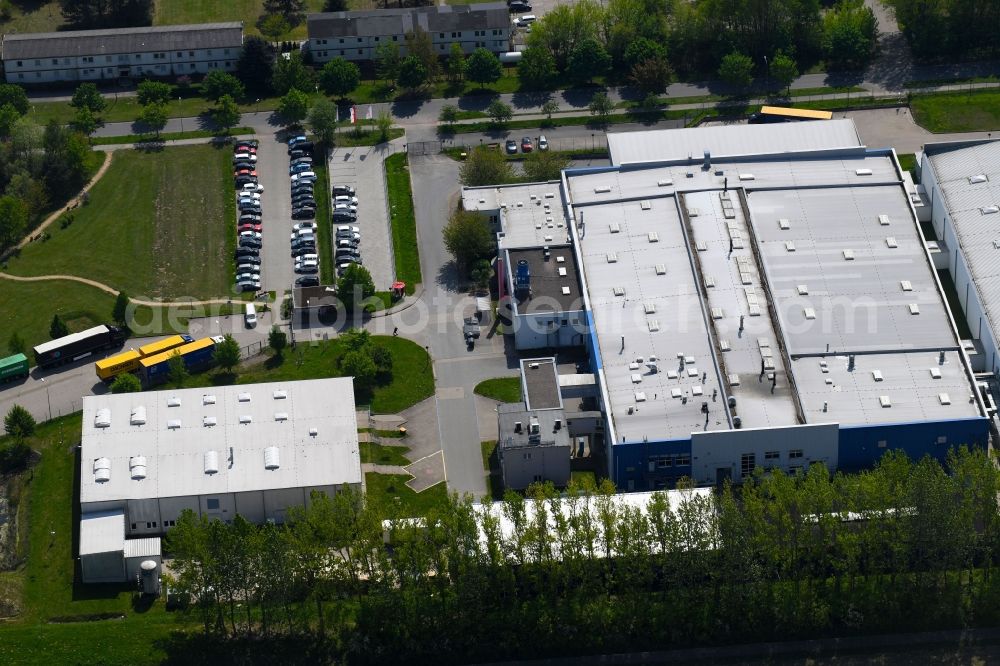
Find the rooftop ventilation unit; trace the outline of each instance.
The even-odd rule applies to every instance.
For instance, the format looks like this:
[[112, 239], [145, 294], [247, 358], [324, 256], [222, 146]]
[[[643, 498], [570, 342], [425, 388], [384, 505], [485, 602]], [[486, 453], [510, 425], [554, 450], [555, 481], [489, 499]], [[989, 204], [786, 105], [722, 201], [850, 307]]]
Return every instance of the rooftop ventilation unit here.
[[239, 418], [239, 422], [242, 424], [248, 424], [252, 423], [252, 416], [250, 415], [241, 415]]
[[282, 399], [286, 399], [288, 395], [287, 390], [279, 389], [280, 390], [275, 390], [272, 397], [276, 400]]
[[969, 184], [979, 184], [984, 183], [988, 181], [988, 176], [984, 174], [974, 175], [969, 177], [968, 180]]
[[996, 205], [981, 207], [980, 211], [982, 215], [987, 215], [1000, 213], [1000, 208]]
[[664, 275], [666, 272], [666, 267], [664, 263], [659, 263], [654, 266], [655, 273], [658, 275]]
[[611, 186], [598, 186], [594, 188], [595, 195], [596, 194], [608, 193], [611, 192]]
[[213, 416], [203, 416], [203, 427], [211, 427], [217, 425], [217, 417]]
[[673, 183], [672, 179], [662, 179], [657, 182], [658, 187], [665, 187], [673, 185]]
[[888, 214], [879, 214], [878, 217], [878, 221], [881, 226], [890, 226], [890, 221]]
[[740, 181], [751, 181], [755, 180], [755, 175], [751, 173], [740, 173], [738, 177]]
[[140, 405], [133, 408], [130, 417], [130, 424], [135, 426], [139, 425], [143, 425], [147, 422], [146, 415], [146, 410], [144, 406]]
[[145, 456], [135, 456], [130, 458], [129, 463], [131, 479], [135, 480], [141, 480], [147, 477], [147, 460]]
[[205, 451], [203, 462], [204, 468], [204, 473], [207, 475], [212, 475], [218, 473], [219, 469], [218, 453], [214, 450]]
[[203, 394], [203, 405], [212, 405], [216, 404], [216, 396], [212, 394]]
[[275, 446], [271, 446], [264, 449], [264, 467], [268, 470], [277, 470], [280, 466], [279, 449]]
[[879, 382], [883, 381], [884, 377], [880, 370], [876, 369], [872, 371], [872, 377], [875, 382]]
[[888, 248], [892, 249], [898, 247], [898, 243], [895, 237], [889, 236], [891, 237], [886, 237], [885, 241]]
[[871, 169], [867, 168], [858, 168], [855, 172], [857, 176], [871, 176], [873, 173]]
[[929, 372], [932, 379], [939, 379], [943, 376], [939, 368], [929, 368]]
[[941, 405], [950, 405], [951, 401], [950, 397], [948, 393], [940, 393], [938, 397]]
[[901, 291], [912, 291], [912, 283], [908, 280], [900, 280]]
[[614, 296], [619, 297], [623, 296], [625, 295], [625, 291], [624, 287], [619, 286], [615, 286], [614, 288], [613, 286], [613, 292]]
[[167, 406], [171, 408], [177, 407], [181, 406], [181, 399], [176, 396], [171, 396], [167, 401]]
[[316, 437], [318, 434], [318, 429], [314, 427], [309, 429], [309, 435], [312, 437]]
[[890, 397], [886, 395], [881, 395], [883, 396], [879, 396], [879, 403], [882, 408], [891, 408], [891, 402]]
[[797, 291], [799, 295], [808, 295], [808, 285], [804, 284], [800, 284], [798, 285], [797, 286]]
[[615, 263], [618, 261], [617, 254], [614, 252], [610, 252], [606, 254], [607, 263]]
[[172, 419], [167, 421], [167, 429], [179, 429], [181, 426], [181, 419]]
[[911, 303], [908, 307], [909, 311], [911, 315], [919, 315], [920, 313], [919, 305], [915, 303]]
[[707, 170], [711, 168], [711, 154], [710, 150], [704, 150], [703, 157], [703, 168]]
[[95, 459], [93, 469], [96, 483], [104, 483], [110, 481], [110, 461], [107, 457], [103, 457]]
[[790, 221], [785, 218], [778, 219], [779, 229], [786, 230], [790, 229]]
[[288, 412], [275, 412], [274, 417], [275, 421], [279, 422], [288, 421]]
[[650, 231], [647, 236], [648, 240], [650, 243], [654, 243], [658, 242], [659, 238], [658, 237], [658, 233], [654, 231]]
[[94, 421], [94, 426], [97, 428], [107, 428], [111, 426], [111, 412], [109, 408], [102, 408], [97, 410]]
[[238, 394], [238, 402], [250, 402], [251, 400], [251, 395], [252, 394], [244, 392], [246, 393], [242, 393]]

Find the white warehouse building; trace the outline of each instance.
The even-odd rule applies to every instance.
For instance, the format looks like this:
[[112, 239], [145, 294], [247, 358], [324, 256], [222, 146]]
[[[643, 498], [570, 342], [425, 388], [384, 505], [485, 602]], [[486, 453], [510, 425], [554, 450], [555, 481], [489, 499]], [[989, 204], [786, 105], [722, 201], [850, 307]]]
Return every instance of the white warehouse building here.
[[[352, 378], [312, 380], [84, 397], [80, 489], [81, 519], [80, 556], [85, 582], [121, 581], [129, 552], [136, 558], [159, 557], [159, 539], [187, 509], [207, 518], [231, 521], [237, 514], [254, 523], [285, 521], [289, 508], [309, 505], [313, 490], [332, 495], [348, 486], [361, 490], [362, 478]], [[142, 549], [130, 547], [141, 540]]]
[[115, 80], [121, 78], [159, 77], [204, 75], [214, 70], [235, 71], [243, 41], [243, 26], [241, 22], [218, 23], [41, 33], [7, 34], [3, 36], [2, 53], [6, 82], [26, 85], [63, 82]]

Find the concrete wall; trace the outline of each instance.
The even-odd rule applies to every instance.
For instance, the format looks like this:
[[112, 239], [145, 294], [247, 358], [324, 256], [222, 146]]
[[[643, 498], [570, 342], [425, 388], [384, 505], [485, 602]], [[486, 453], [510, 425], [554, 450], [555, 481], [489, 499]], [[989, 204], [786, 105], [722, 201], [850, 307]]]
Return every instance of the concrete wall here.
[[744, 456], [753, 455], [753, 465], [746, 470], [751, 475], [755, 467], [782, 469], [787, 472], [807, 469], [813, 462], [823, 462], [830, 471], [838, 467], [838, 424], [829, 424], [812, 424], [773, 428], [697, 432], [692, 434], [692, 477], [698, 485], [710, 485], [722, 482], [727, 476], [735, 482], [740, 482], [745, 478], [743, 466]]
[[520, 350], [582, 346], [586, 343], [587, 330], [585, 317], [581, 310], [565, 312], [550, 312], [534, 314], [518, 314], [513, 319], [513, 325], [516, 349]]
[[117, 79], [121, 76], [136, 77], [163, 77], [185, 75], [203, 75], [214, 70], [235, 71], [242, 46], [236, 45], [228, 48], [151, 52], [120, 54], [97, 54], [72, 57], [28, 59], [21, 60], [9, 59], [4, 61], [7, 82], [28, 85], [64, 81], [93, 81]]
[[610, 475], [618, 490], [626, 492], [648, 490], [670, 487], [681, 477], [691, 477], [691, 438], [668, 440], [669, 441], [617, 443], [607, 447], [611, 461], [609, 467]]
[[[316, 63], [323, 63], [336, 58], [341, 58], [351, 61], [363, 61], [374, 60], [376, 51], [380, 44], [396, 42], [401, 55], [405, 57], [408, 53], [405, 43], [405, 35], [393, 35], [388, 34], [379, 36], [310, 38], [306, 44]], [[489, 28], [481, 30], [449, 31], [444, 33], [436, 32], [429, 33], [436, 52], [439, 56], [444, 57], [450, 54], [452, 43], [459, 43], [464, 53], [468, 54], [481, 47], [497, 54], [510, 50], [510, 26], [499, 28]]]
[[539, 446], [508, 449], [499, 449], [499, 456], [505, 488], [524, 489], [533, 482], [550, 481], [557, 487], [566, 486], [570, 477], [570, 448], [566, 446]]
[[80, 557], [82, 577], [83, 583], [115, 583], [125, 581], [125, 564], [122, 550], [113, 552], [85, 555]]

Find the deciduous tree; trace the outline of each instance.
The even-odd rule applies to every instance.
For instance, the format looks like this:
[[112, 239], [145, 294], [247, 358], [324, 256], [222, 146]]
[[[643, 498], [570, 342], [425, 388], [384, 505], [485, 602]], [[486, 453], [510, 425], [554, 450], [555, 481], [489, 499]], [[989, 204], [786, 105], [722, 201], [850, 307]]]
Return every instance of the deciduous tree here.
[[287, 334], [278, 326], [274, 325], [271, 329], [268, 336], [268, 344], [275, 353], [278, 358], [281, 358], [288, 342]]
[[798, 76], [798, 68], [795, 60], [791, 57], [779, 51], [769, 63], [769, 75], [783, 88], [790, 93], [790, 85]]
[[319, 142], [328, 146], [332, 146], [335, 139], [338, 120], [338, 111], [336, 105], [326, 98], [321, 96], [310, 109], [308, 115], [308, 125]]
[[75, 90], [71, 100], [69, 104], [75, 108], [86, 107], [96, 114], [99, 114], [106, 106], [106, 101], [100, 94], [95, 84], [89, 83], [81, 83]]
[[244, 85], [238, 78], [224, 71], [217, 69], [213, 69], [206, 75], [201, 84], [204, 96], [211, 101], [216, 101], [227, 95], [235, 99], [239, 99], [243, 97], [245, 93]]
[[133, 374], [125, 372], [119, 375], [113, 380], [110, 386], [110, 390], [112, 394], [132, 393], [141, 392], [142, 388], [140, 380]]
[[630, 81], [645, 94], [660, 94], [664, 92], [672, 79], [673, 73], [668, 62], [664, 59], [654, 57], [637, 62], [632, 67], [630, 73]]
[[483, 87], [487, 84], [496, 82], [501, 78], [502, 72], [502, 66], [497, 56], [487, 49], [481, 47], [474, 50], [472, 54], [469, 56], [465, 66], [467, 78]]
[[298, 125], [307, 115], [309, 107], [309, 96], [305, 93], [297, 89], [292, 88], [281, 99], [278, 106], [277, 111], [287, 125], [291, 126]]
[[452, 214], [443, 230], [445, 246], [453, 257], [460, 270], [466, 273], [473, 267], [478, 260], [487, 259], [495, 253], [496, 245], [495, 236], [484, 216], [480, 213], [458, 209]]
[[320, 73], [319, 79], [321, 88], [326, 94], [337, 97], [345, 97], [355, 90], [360, 83], [360, 70], [357, 65], [342, 58], [335, 58], [325, 64]]
[[213, 354], [213, 359], [218, 366], [229, 374], [240, 362], [241, 352], [239, 344], [232, 336], [227, 334], [221, 342], [216, 345]]
[[593, 96], [588, 106], [591, 115], [596, 117], [603, 123], [607, 122], [614, 109], [614, 104], [610, 99], [606, 93], [602, 91], [598, 91]]
[[151, 104], [142, 107], [137, 119], [140, 123], [148, 129], [154, 132], [158, 139], [160, 133], [166, 125], [168, 120], [168, 114], [166, 105], [162, 104]]
[[174, 387], [179, 388], [183, 386], [191, 375], [183, 358], [176, 350], [168, 359], [168, 367], [167, 376], [168, 380]]
[[557, 73], [556, 62], [550, 51], [543, 46], [533, 46], [526, 49], [522, 52], [522, 56], [517, 66], [518, 79], [525, 88], [532, 89], [545, 89], [550, 86]]
[[455, 42], [451, 46], [446, 68], [449, 81], [454, 84], [460, 82], [465, 77], [467, 62], [462, 47], [459, 43]]
[[377, 76], [384, 81], [395, 82], [399, 76], [399, 72], [402, 60], [399, 47], [396, 42], [386, 41], [378, 44], [375, 49], [374, 57], [376, 72]]
[[397, 82], [400, 86], [409, 90], [414, 90], [423, 86], [428, 80], [429, 76], [428, 71], [420, 59], [415, 56], [411, 55], [403, 59], [400, 64], [397, 76]]
[[258, 27], [262, 35], [272, 41], [276, 41], [283, 35], [287, 34], [291, 29], [291, 25], [288, 19], [280, 13], [271, 13], [263, 16], [259, 22]]
[[11, 195], [0, 196], [0, 248], [7, 248], [18, 242], [26, 232], [29, 215], [27, 207], [22, 199]]
[[722, 60], [718, 70], [718, 74], [722, 80], [740, 91], [748, 90], [753, 78], [753, 62], [750, 57], [739, 52], [735, 51], [726, 55]]
[[316, 87], [316, 77], [314, 71], [303, 62], [301, 51], [295, 51], [289, 54], [283, 54], [275, 60], [271, 75], [271, 85], [275, 93], [282, 96], [287, 94], [290, 90], [295, 89], [301, 91], [314, 92]]
[[485, 146], [477, 146], [470, 152], [460, 168], [460, 180], [465, 186], [498, 185], [514, 181], [514, 176], [512, 168], [501, 152]]
[[611, 66], [611, 57], [601, 43], [595, 39], [590, 38], [579, 41], [575, 44], [570, 54], [567, 72], [574, 80], [588, 82], [597, 76], [603, 76]]
[[337, 295], [348, 311], [353, 312], [363, 307], [364, 301], [375, 294], [375, 286], [370, 273], [365, 267], [357, 264], [351, 263], [337, 280]]
[[227, 131], [227, 132], [239, 122], [241, 116], [239, 106], [231, 95], [226, 94], [219, 98], [215, 107], [212, 112], [213, 117], [216, 123]]
[[502, 126], [511, 120], [513, 113], [511, 106], [503, 102], [499, 99], [494, 99], [486, 109], [486, 113], [495, 125]]
[[0, 106], [8, 104], [15, 108], [20, 115], [26, 115], [30, 108], [30, 104], [25, 89], [19, 85], [13, 84], [0, 84]]
[[569, 160], [565, 156], [553, 151], [536, 151], [528, 154], [523, 166], [526, 179], [532, 182], [559, 180], [562, 170], [568, 166]]
[[173, 93], [173, 86], [169, 84], [159, 81], [145, 80], [140, 83], [137, 88], [137, 98], [140, 105], [159, 104], [165, 104], [170, 101]]
[[414, 30], [405, 35], [406, 46], [408, 55], [415, 57], [420, 61], [427, 73], [427, 79], [434, 82], [440, 73], [440, 66], [439, 55], [435, 50], [433, 42], [429, 33], [417, 26]]

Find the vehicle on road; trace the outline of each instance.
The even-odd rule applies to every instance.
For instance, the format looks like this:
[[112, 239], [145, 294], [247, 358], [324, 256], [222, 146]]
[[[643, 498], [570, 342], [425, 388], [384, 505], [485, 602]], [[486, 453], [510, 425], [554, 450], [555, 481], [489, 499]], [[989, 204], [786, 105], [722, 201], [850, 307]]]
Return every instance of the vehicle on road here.
[[527, 153], [532, 152], [533, 148], [533, 143], [530, 137], [523, 137], [521, 143], [521, 148], [522, 152]]
[[257, 324], [257, 314], [255, 306], [252, 302], [245, 304], [244, 321], [247, 328], [254, 328]]
[[512, 139], [508, 139], [505, 144], [505, 149], [508, 154], [516, 154], [518, 151], [518, 149], [516, 141]]
[[27, 357], [22, 353], [19, 353], [0, 359], [0, 382], [12, 381], [27, 377], [29, 373], [29, 365]]
[[42, 368], [49, 368], [74, 361], [89, 355], [97, 350], [110, 348], [122, 345], [127, 337], [127, 332], [123, 329], [113, 326], [99, 325], [80, 332], [61, 337], [33, 347], [36, 365]]

